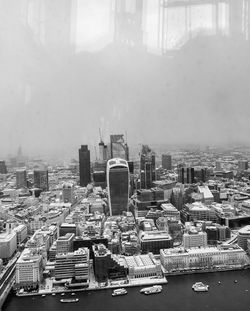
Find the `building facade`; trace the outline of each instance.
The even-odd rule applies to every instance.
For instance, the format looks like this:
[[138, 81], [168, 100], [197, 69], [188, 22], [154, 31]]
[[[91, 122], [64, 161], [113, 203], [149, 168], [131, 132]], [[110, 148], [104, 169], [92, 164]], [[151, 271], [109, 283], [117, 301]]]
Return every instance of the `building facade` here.
[[80, 182], [80, 186], [85, 187], [91, 182], [90, 162], [90, 152], [87, 145], [82, 145], [80, 149], [79, 150], [79, 164]]

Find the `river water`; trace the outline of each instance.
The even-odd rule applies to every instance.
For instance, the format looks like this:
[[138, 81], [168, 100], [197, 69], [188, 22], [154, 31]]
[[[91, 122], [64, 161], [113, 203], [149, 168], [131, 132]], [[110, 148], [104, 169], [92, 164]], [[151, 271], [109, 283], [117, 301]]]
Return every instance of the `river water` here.
[[[176, 311], [180, 310], [185, 311], [198, 311], [202, 310], [217, 311], [225, 310], [230, 311], [241, 310], [250, 306], [250, 270], [236, 271], [176, 276], [168, 277], [168, 284], [163, 286], [163, 290], [160, 294], [147, 296], [139, 293], [140, 288], [136, 287], [128, 289], [128, 294], [124, 296], [111, 297], [112, 290], [107, 290], [77, 293], [76, 297], [80, 299], [79, 303], [65, 304], [60, 303], [61, 296], [47, 296], [43, 298], [39, 296], [33, 297], [21, 297], [9, 296], [3, 307], [3, 311], [34, 311], [32, 310], [41, 311], [62, 311], [71, 309], [71, 311], [84, 310], [94, 311], [105, 310], [124, 310], [167, 311]], [[210, 285], [209, 292], [199, 293], [192, 291], [192, 284], [198, 281], [202, 281]], [[233, 282], [237, 279], [237, 283]], [[217, 284], [220, 280], [221, 284]]]

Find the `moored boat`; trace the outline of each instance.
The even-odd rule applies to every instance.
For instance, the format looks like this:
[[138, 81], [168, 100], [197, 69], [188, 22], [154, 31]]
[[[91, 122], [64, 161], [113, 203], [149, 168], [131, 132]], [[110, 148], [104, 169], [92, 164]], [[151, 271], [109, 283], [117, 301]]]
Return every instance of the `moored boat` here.
[[112, 294], [112, 296], [116, 296], [123, 295], [127, 294], [127, 290], [123, 288], [119, 288], [121, 289], [115, 289]]
[[146, 294], [146, 295], [160, 293], [162, 290], [162, 286], [160, 285], [153, 285], [153, 286], [141, 289], [140, 292]]
[[201, 282], [195, 282], [197, 283], [193, 284], [192, 289], [195, 291], [200, 292], [204, 292], [208, 291], [209, 287], [209, 285], [207, 285]]
[[79, 301], [79, 299], [77, 298], [73, 298], [69, 299], [60, 299], [60, 302], [63, 303], [74, 303]]

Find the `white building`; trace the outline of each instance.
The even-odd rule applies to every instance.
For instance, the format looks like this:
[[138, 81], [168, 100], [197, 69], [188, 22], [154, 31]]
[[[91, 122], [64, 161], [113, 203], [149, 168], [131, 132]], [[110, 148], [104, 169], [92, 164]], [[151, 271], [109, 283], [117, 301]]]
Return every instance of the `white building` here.
[[241, 267], [250, 263], [249, 259], [244, 250], [237, 245], [222, 245], [219, 247], [194, 248], [190, 249], [179, 248], [171, 249], [161, 249], [160, 254], [161, 263], [164, 268], [166, 272], [180, 271], [185, 270], [189, 270], [193, 269], [198, 270], [211, 269], [221, 267], [221, 268], [234, 267]]
[[237, 240], [238, 240], [238, 244], [242, 249], [247, 250], [247, 240], [250, 239], [250, 225], [248, 225], [242, 228], [238, 231], [238, 235]]
[[21, 244], [27, 237], [27, 226], [23, 224], [21, 224], [19, 225], [13, 229], [16, 233], [17, 237], [17, 244]]
[[42, 256], [36, 253], [34, 253], [29, 249], [24, 249], [16, 264], [16, 287], [19, 288], [34, 288], [38, 286], [42, 279]]
[[205, 232], [197, 232], [196, 230], [192, 230], [187, 233], [184, 233], [183, 236], [183, 245], [184, 249], [187, 249], [195, 247], [206, 247], [207, 245], [207, 233]]
[[13, 255], [17, 248], [17, 235], [15, 231], [14, 230], [8, 231], [10, 230], [6, 230], [5, 232], [0, 233], [0, 258], [4, 259], [8, 259]]

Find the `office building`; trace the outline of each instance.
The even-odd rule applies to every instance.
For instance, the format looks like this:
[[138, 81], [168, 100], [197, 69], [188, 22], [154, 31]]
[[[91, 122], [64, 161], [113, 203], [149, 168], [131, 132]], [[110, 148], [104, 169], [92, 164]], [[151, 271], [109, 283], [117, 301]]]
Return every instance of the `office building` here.
[[183, 245], [184, 249], [187, 249], [195, 247], [206, 247], [207, 245], [207, 233], [205, 232], [198, 232], [194, 229], [188, 232], [183, 234]]
[[180, 211], [181, 217], [181, 219], [183, 223], [191, 221], [202, 220], [204, 220], [216, 222], [218, 218], [214, 209], [207, 206], [200, 202], [195, 202], [191, 204], [185, 204], [185, 205], [184, 209]]
[[172, 170], [172, 159], [171, 155], [163, 154], [162, 157], [162, 168], [168, 170]]
[[108, 161], [107, 166], [107, 175], [108, 197], [110, 215], [121, 215], [123, 211], [127, 211], [128, 206], [129, 192], [129, 170], [127, 161], [122, 159], [116, 158]]
[[73, 242], [75, 235], [74, 233], [66, 233], [66, 235], [62, 236], [59, 237], [56, 242], [57, 252], [57, 254], [63, 254], [74, 251], [73, 250]]
[[16, 232], [17, 242], [18, 245], [24, 242], [27, 238], [27, 226], [23, 224], [21, 224], [19, 225], [13, 229]]
[[86, 248], [79, 248], [78, 250], [64, 254], [57, 254], [55, 258], [55, 278], [56, 280], [72, 278], [79, 282], [80, 281], [88, 284], [89, 282], [89, 250]]
[[80, 186], [85, 187], [91, 182], [90, 162], [90, 152], [87, 145], [82, 145], [80, 149], [79, 150], [79, 166], [80, 182]]
[[238, 170], [242, 171], [247, 170], [248, 170], [248, 161], [246, 160], [239, 160], [238, 163]]
[[183, 184], [191, 184], [195, 182], [194, 175], [194, 168], [190, 167], [185, 168], [183, 167], [179, 168], [178, 169], [178, 182], [182, 183]]
[[4, 260], [6, 260], [10, 259], [16, 250], [17, 248], [17, 235], [15, 231], [10, 229], [6, 229], [6, 231], [0, 233], [0, 258]]
[[124, 135], [122, 134], [116, 134], [114, 135], [110, 135], [110, 152], [111, 158], [119, 158], [123, 159], [127, 161], [129, 160], [129, 149], [127, 144], [124, 139]]
[[1, 160], [0, 163], [0, 174], [7, 174], [7, 168], [5, 163], [6, 162]]
[[48, 170], [34, 170], [34, 188], [38, 188], [42, 190], [43, 191], [48, 191], [49, 189], [48, 172]]
[[141, 189], [150, 189], [153, 185], [153, 181], [157, 180], [156, 179], [155, 164], [155, 155], [153, 151], [146, 145], [142, 145], [142, 148], [140, 156], [140, 185]]
[[22, 288], [27, 289], [34, 289], [38, 288], [39, 285], [42, 280], [42, 255], [35, 253], [29, 249], [27, 248], [26, 247], [18, 259], [16, 265], [16, 282], [15, 287], [18, 289]]
[[159, 254], [161, 249], [169, 248], [173, 247], [173, 241], [170, 235], [165, 231], [159, 231], [155, 230], [157, 231], [141, 231], [139, 236], [141, 247], [141, 249], [142, 253], [146, 253], [151, 252], [154, 254]]
[[63, 202], [66, 203], [73, 203], [75, 199], [74, 192], [74, 185], [70, 183], [64, 183], [63, 186], [62, 192]]
[[248, 225], [244, 227], [239, 230], [238, 233], [237, 242], [240, 247], [244, 250], [246, 251], [247, 249], [247, 240], [250, 239], [250, 225]]
[[22, 169], [16, 171], [16, 188], [18, 189], [22, 188], [26, 188], [27, 186], [27, 173], [25, 169], [20, 170]]

